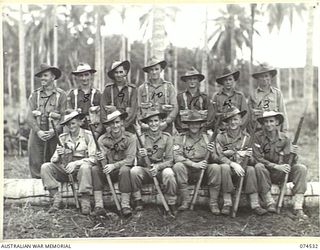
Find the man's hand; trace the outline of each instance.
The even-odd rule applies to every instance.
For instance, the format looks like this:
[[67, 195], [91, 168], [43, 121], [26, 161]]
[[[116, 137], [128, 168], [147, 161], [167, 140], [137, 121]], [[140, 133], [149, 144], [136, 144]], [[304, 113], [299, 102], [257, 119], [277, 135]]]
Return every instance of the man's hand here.
[[214, 152], [215, 144], [214, 142], [210, 142], [207, 146], [207, 150], [211, 152]]
[[241, 165], [235, 162], [232, 162], [230, 165], [238, 176], [243, 176], [245, 175], [245, 171], [244, 170], [241, 166]]
[[47, 136], [47, 132], [43, 131], [44, 130], [39, 130], [37, 133], [38, 137], [43, 141], [44, 141], [48, 140], [46, 138]]
[[67, 174], [71, 174], [75, 169], [77, 165], [76, 164], [75, 162], [72, 162], [68, 163], [65, 169], [65, 170]]
[[149, 129], [149, 125], [145, 123], [141, 123], [141, 129], [144, 130], [148, 130]]
[[95, 155], [98, 161], [101, 161], [105, 159], [104, 156], [101, 151], [97, 151]]
[[152, 165], [152, 168], [149, 170], [153, 177], [157, 176], [158, 170], [159, 172], [158, 165]]
[[299, 153], [299, 147], [296, 145], [292, 144], [290, 149], [290, 153], [292, 153], [296, 155], [300, 154]]
[[103, 167], [103, 172], [106, 174], [110, 174], [114, 169], [115, 171], [115, 165], [113, 164], [108, 164]]
[[139, 148], [139, 152], [138, 152], [140, 157], [146, 157], [147, 155], [147, 150], [144, 148]]
[[48, 130], [50, 131], [46, 131], [46, 140], [48, 140], [52, 138], [55, 134], [55, 133], [53, 129]]
[[274, 170], [275, 169], [282, 172], [287, 173], [289, 173], [291, 169], [290, 165], [288, 164], [278, 164], [274, 166]]
[[168, 124], [164, 121], [165, 122], [160, 122], [160, 128], [161, 130], [165, 130], [167, 128]]
[[197, 169], [206, 169], [207, 167], [207, 161], [204, 160], [193, 164], [193, 167]]
[[252, 148], [248, 148], [246, 151], [245, 156], [249, 156], [247, 157], [251, 158], [253, 154], [253, 152]]
[[57, 145], [57, 148], [56, 148], [58, 155], [62, 155], [65, 154], [65, 148], [62, 146]]

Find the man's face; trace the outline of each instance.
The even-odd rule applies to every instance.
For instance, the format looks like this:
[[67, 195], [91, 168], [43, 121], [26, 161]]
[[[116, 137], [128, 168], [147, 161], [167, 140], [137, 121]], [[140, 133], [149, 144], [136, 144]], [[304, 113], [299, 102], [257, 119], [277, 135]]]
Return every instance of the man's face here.
[[122, 129], [123, 126], [123, 122], [120, 117], [117, 117], [116, 119], [111, 122], [110, 123], [111, 132], [117, 134], [115, 133], [119, 133]]
[[198, 134], [200, 130], [201, 126], [201, 122], [190, 122], [188, 126], [189, 126], [189, 131], [193, 134]]
[[51, 84], [55, 79], [55, 75], [49, 70], [44, 72], [43, 72], [40, 77], [41, 81], [41, 85], [45, 87]]
[[81, 123], [83, 123], [78, 119], [73, 119], [66, 124], [66, 125], [71, 133], [75, 133], [79, 131]]
[[148, 119], [148, 123], [149, 127], [152, 132], [157, 132], [159, 130], [160, 126], [160, 118], [157, 114], [157, 116], [154, 116]]
[[257, 79], [258, 81], [258, 85], [263, 88], [264, 87], [270, 86], [272, 82], [272, 78], [270, 73], [268, 72], [266, 73], [260, 74]]
[[277, 121], [276, 117], [267, 117], [266, 119], [265, 117], [263, 121], [264, 127], [266, 130], [266, 131], [271, 132], [275, 130], [278, 124], [278, 119]]
[[241, 115], [239, 114], [236, 115], [228, 119], [228, 121], [227, 121], [229, 129], [234, 130], [238, 129], [240, 127], [242, 120]]
[[191, 77], [187, 77], [186, 80], [187, 83], [189, 88], [199, 88], [200, 82], [198, 77], [196, 76], [189, 76]]
[[149, 76], [152, 80], [158, 80], [160, 78], [160, 74], [162, 70], [161, 66], [159, 65], [161, 64], [156, 64], [158, 65], [155, 65], [150, 68], [149, 68], [148, 72]]
[[93, 74], [88, 71], [86, 72], [76, 74], [77, 81], [82, 85], [86, 86], [91, 84], [93, 79]]
[[223, 88], [225, 88], [227, 90], [233, 89], [235, 85], [235, 80], [233, 76], [234, 75], [231, 75], [223, 79]]
[[122, 82], [124, 81], [127, 74], [127, 72], [124, 68], [123, 66], [121, 66], [117, 67], [114, 71], [114, 78], [116, 82]]

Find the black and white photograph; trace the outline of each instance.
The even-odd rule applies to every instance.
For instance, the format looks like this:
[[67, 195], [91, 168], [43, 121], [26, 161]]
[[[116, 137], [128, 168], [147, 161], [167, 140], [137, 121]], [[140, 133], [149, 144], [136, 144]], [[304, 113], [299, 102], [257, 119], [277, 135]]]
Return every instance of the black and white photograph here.
[[209, 239], [248, 238], [254, 239], [284, 237], [320, 237], [319, 212], [319, 153], [318, 92], [320, 56], [320, 6], [318, 1], [284, 3], [169, 3], [41, 4], [2, 4], [3, 102], [3, 199], [2, 240], [31, 239], [137, 239], [143, 237], [162, 239], [181, 237]]

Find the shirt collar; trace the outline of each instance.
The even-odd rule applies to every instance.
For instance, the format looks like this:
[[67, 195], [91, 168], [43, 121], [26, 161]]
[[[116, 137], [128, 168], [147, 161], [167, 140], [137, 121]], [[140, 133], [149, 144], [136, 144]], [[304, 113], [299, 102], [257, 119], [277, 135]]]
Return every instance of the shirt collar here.
[[156, 87], [161, 86], [164, 82], [162, 78], [161, 77], [159, 82], [161, 83], [159, 85], [155, 85], [153, 84], [149, 81], [147, 81], [147, 84], [151, 86]]
[[[200, 91], [198, 88], [197, 91], [195, 95], [192, 97], [196, 97], [200, 96]], [[191, 93], [187, 88], [186, 93], [187, 95], [188, 93], [191, 97], [193, 95]]]
[[[265, 91], [259, 87], [257, 87], [257, 92], [268, 92], [266, 91]], [[270, 85], [269, 92], [275, 93], [274, 92], [274, 88], [271, 86]]]
[[[84, 138], [84, 132], [85, 134], [84, 129], [80, 128], [79, 133], [76, 139], [77, 140], [81, 139], [79, 138]], [[71, 135], [69, 132], [66, 139], [66, 141], [74, 142], [71, 137]]]
[[146, 137], [148, 137], [154, 142], [155, 142], [161, 139], [162, 137], [162, 132], [160, 131], [159, 130], [159, 134], [154, 137], [155, 136], [152, 136], [150, 132], [147, 132], [146, 135], [145, 133]]
[[222, 94], [227, 96], [233, 96], [235, 93], [235, 89], [232, 90], [230, 94], [231, 95], [229, 95], [225, 92], [223, 88], [222, 88], [220, 92], [220, 96]]

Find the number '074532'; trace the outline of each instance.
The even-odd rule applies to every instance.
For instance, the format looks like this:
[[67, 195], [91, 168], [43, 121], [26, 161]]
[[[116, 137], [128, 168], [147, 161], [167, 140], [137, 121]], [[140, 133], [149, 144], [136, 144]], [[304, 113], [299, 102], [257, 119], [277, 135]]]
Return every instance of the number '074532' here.
[[298, 246], [302, 249], [318, 249], [318, 244], [301, 244]]

